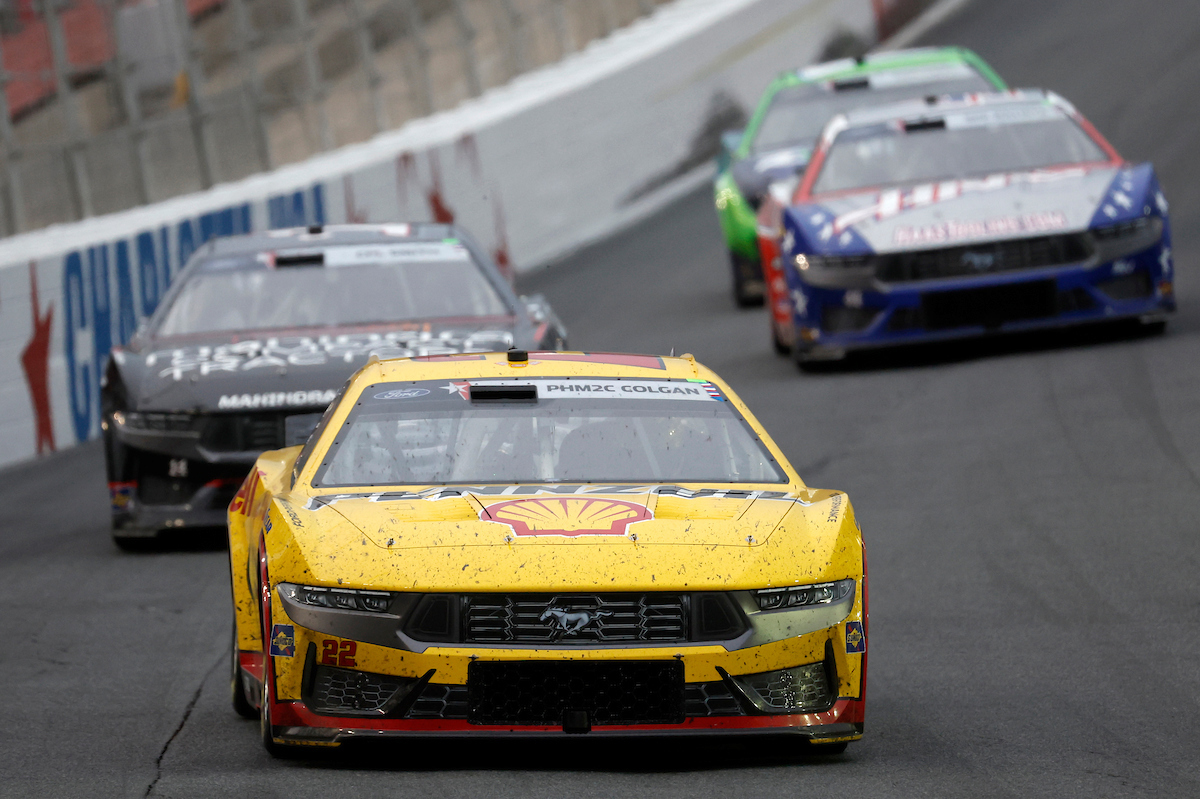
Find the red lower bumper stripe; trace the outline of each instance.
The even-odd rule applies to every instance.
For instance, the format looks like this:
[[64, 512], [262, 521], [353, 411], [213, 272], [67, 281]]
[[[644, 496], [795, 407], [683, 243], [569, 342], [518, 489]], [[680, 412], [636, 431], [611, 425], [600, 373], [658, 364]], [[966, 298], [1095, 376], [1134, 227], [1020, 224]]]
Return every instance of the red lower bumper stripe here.
[[[301, 702], [292, 701], [275, 704], [272, 711], [272, 719], [277, 726], [356, 730], [427, 732], [501, 732], [505, 731], [550, 732], [561, 731], [561, 726], [488, 726], [471, 724], [465, 720], [355, 718], [326, 716], [313, 713]], [[731, 730], [812, 727], [840, 723], [861, 723], [864, 715], [863, 702], [856, 699], [839, 699], [828, 712], [777, 716], [749, 716], [693, 717], [678, 725], [640, 725], [596, 726], [592, 728], [595, 732], [622, 731]]]

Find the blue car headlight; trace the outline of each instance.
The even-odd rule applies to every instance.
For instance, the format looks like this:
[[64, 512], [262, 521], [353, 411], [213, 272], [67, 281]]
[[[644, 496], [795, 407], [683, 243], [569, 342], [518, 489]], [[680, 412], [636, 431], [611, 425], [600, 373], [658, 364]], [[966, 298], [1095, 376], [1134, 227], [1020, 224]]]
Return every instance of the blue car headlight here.
[[791, 262], [801, 280], [810, 285], [826, 288], [859, 289], [870, 288], [874, 283], [879, 263], [879, 256], [873, 253], [859, 254], [797, 254], [792, 257]]
[[1103, 263], [1142, 251], [1159, 243], [1162, 238], [1164, 227], [1163, 218], [1158, 216], [1144, 216], [1133, 219], [1094, 228], [1090, 231], [1098, 260]]
[[864, 269], [869, 269], [873, 271], [876, 264], [876, 256], [872, 254], [838, 255], [809, 255], [801, 254], [794, 257], [796, 265], [802, 272], [811, 269], [843, 270]]

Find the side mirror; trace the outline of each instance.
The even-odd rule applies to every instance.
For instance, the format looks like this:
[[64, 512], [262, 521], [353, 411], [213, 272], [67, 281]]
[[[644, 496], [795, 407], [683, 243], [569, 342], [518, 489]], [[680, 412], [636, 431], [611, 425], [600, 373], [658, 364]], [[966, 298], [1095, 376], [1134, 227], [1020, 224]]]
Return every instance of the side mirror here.
[[722, 133], [720, 137], [720, 150], [717, 156], [717, 170], [721, 171], [727, 168], [732, 159], [733, 153], [737, 150], [741, 143], [744, 132], [743, 130], [730, 130]]

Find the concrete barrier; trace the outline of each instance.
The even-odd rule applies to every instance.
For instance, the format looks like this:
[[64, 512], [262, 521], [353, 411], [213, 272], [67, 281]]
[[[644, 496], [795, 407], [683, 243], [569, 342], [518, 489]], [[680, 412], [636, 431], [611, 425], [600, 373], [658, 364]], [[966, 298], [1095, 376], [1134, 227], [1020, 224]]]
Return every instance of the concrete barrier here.
[[196, 247], [212, 237], [268, 228], [323, 223], [433, 219], [458, 221], [474, 232], [507, 268], [535, 268], [642, 217], [703, 177], [721, 131], [739, 125], [767, 81], [782, 69], [815, 61], [829, 42], [851, 35], [872, 43], [887, 3], [876, 0], [678, 0], [645, 19], [555, 65], [520, 78], [454, 110], [416, 121], [375, 139], [269, 173], [142, 208], [19, 236], [0, 244], [0, 466], [81, 442], [99, 434], [98, 382], [109, 346], [126, 341], [157, 303]]

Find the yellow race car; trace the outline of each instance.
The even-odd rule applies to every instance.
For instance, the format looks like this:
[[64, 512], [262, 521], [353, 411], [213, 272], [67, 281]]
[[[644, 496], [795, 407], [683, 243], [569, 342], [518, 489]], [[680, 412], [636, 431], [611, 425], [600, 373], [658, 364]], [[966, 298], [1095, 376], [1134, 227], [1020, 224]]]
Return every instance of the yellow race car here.
[[381, 736], [437, 736], [595, 734], [795, 733], [829, 753], [863, 736], [866, 679], [867, 593], [864, 541], [845, 493], [807, 488], [744, 404], [717, 376], [691, 358], [509, 350], [505, 352], [369, 361], [341, 390], [306, 445], [262, 454], [231, 505], [228, 516], [234, 609], [232, 700], [239, 714], [260, 719], [264, 746], [275, 755], [295, 745], [328, 745]]

